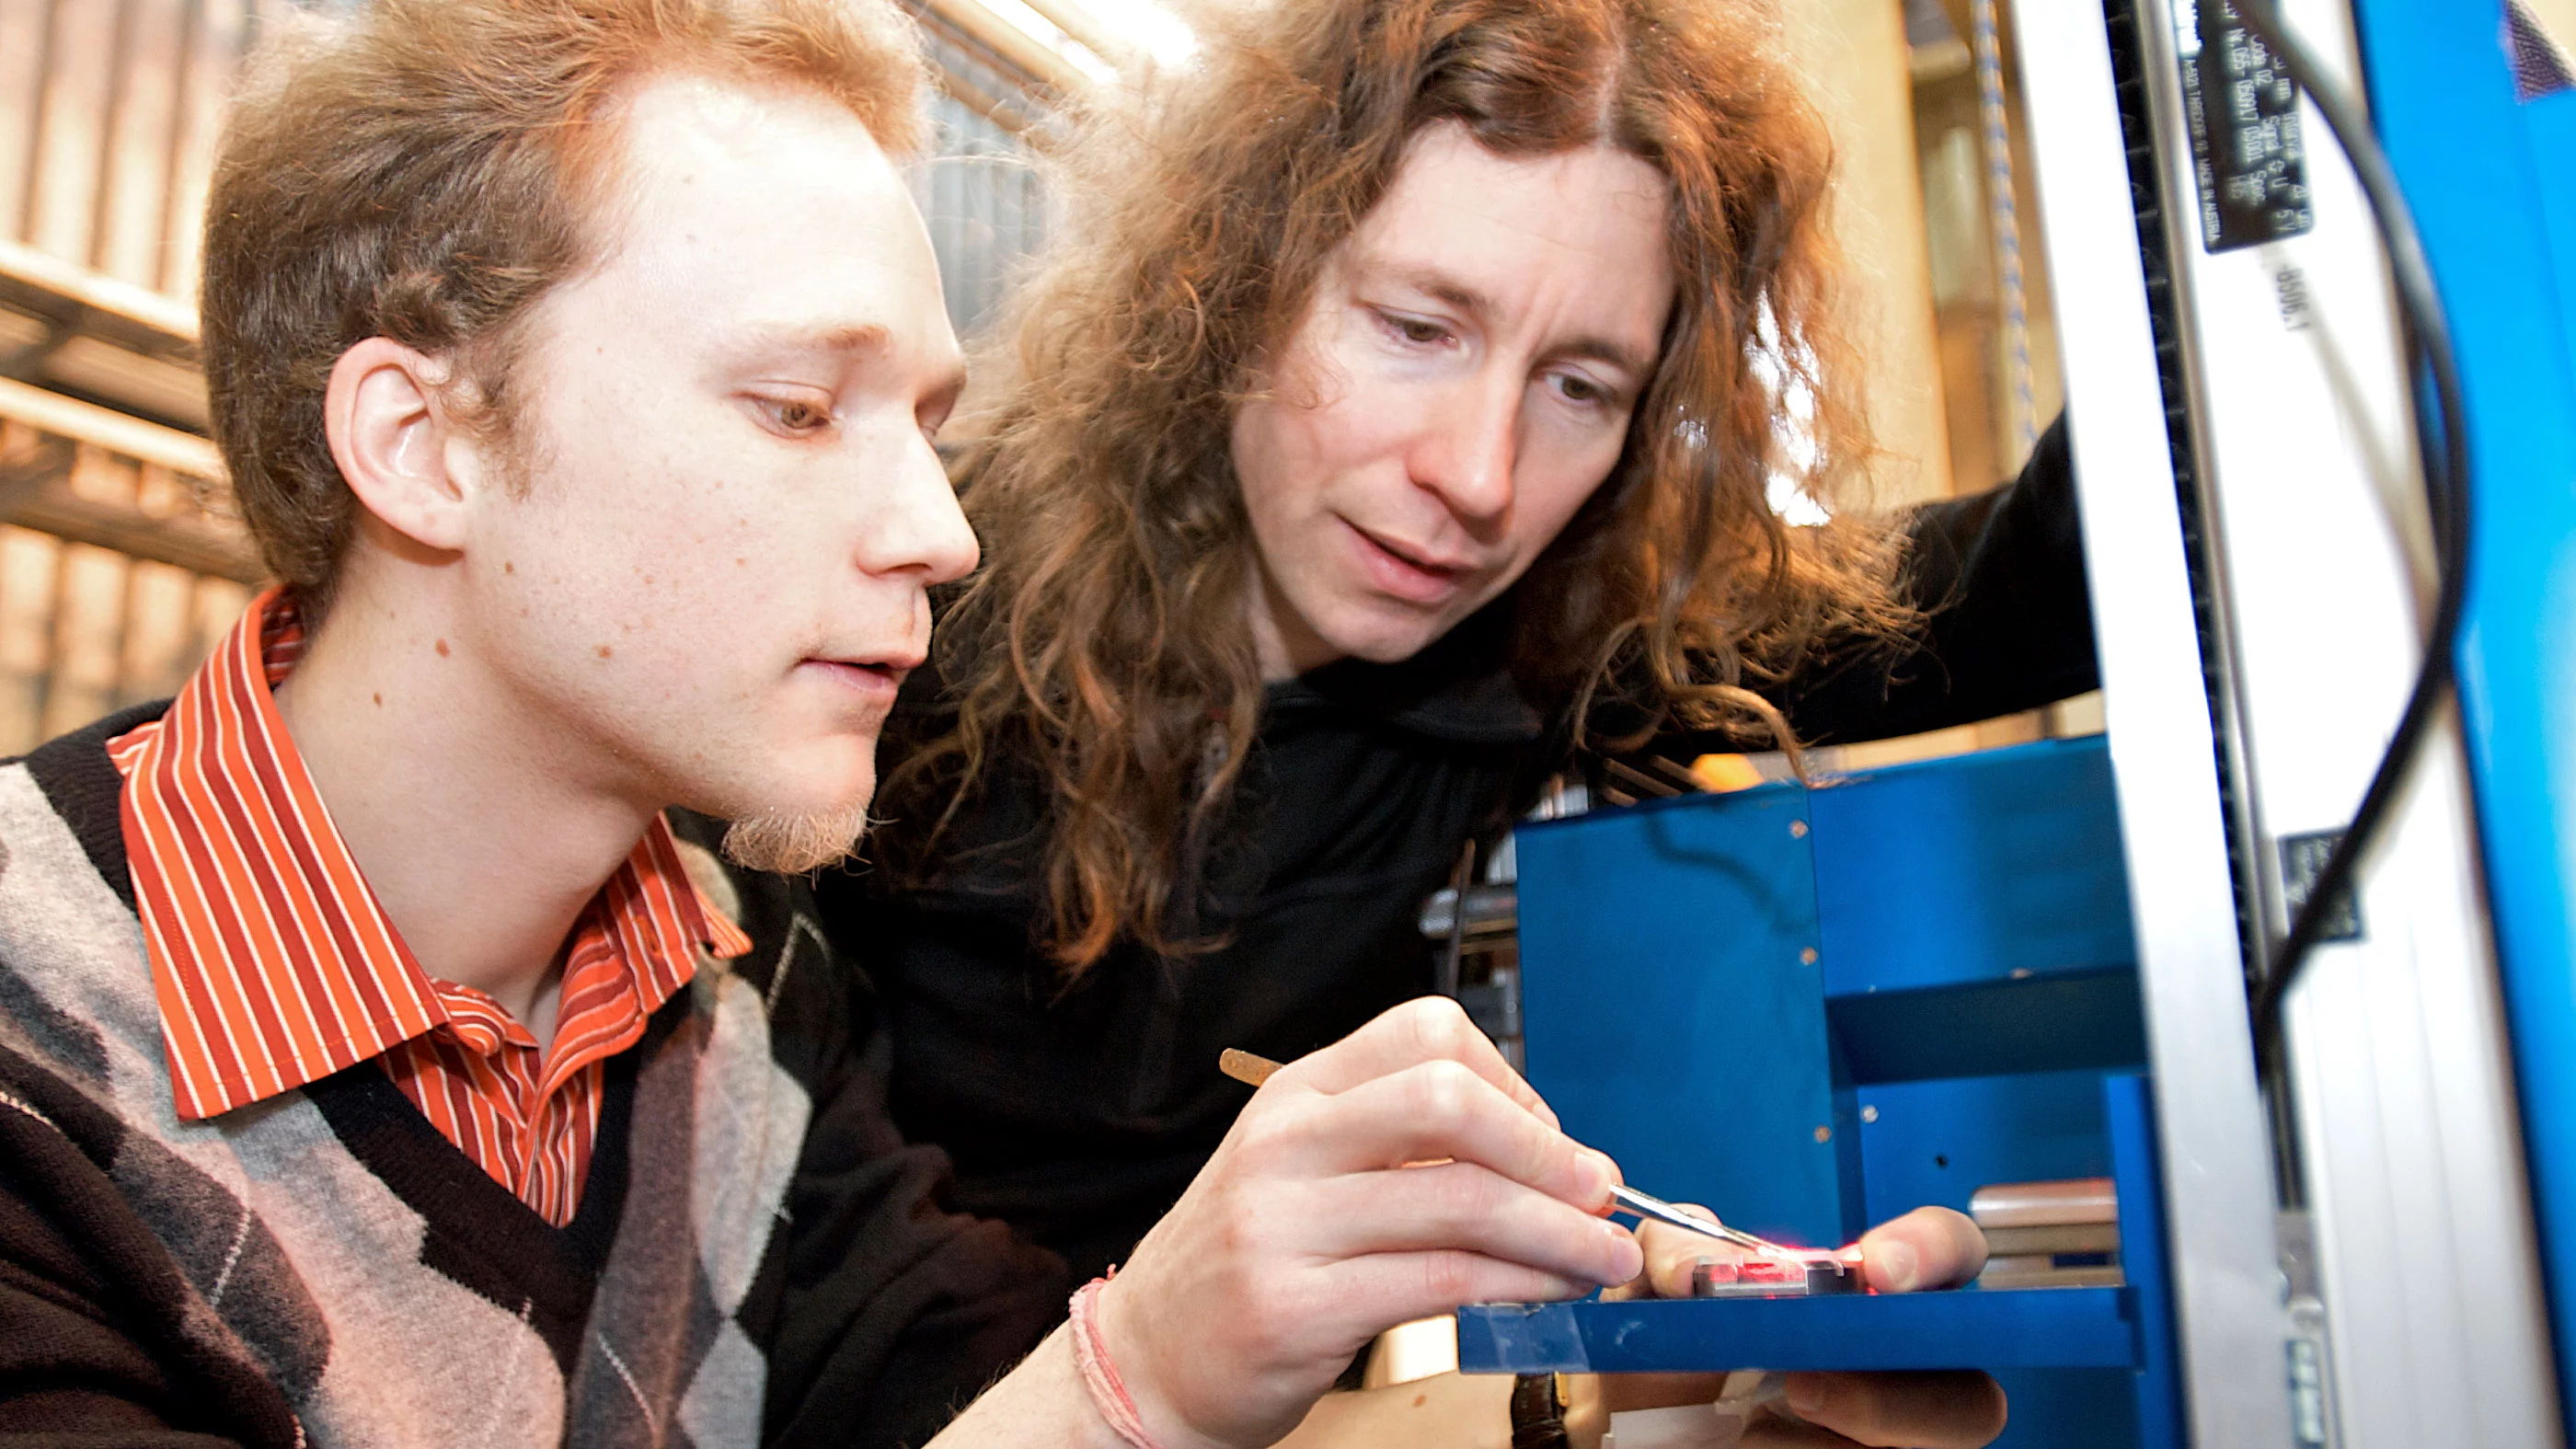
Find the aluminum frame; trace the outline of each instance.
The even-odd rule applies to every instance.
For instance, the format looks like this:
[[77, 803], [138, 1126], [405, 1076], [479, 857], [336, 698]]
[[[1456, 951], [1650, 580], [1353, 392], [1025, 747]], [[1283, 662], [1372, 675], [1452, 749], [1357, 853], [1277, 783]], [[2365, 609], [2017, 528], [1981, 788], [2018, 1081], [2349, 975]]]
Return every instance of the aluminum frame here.
[[2012, 7], [2035, 178], [2057, 318], [2109, 736], [2131, 891], [2167, 1208], [2184, 1423], [2191, 1441], [2206, 1448], [2293, 1443], [2286, 1389], [2287, 1314], [2280, 1293], [2266, 1128], [2255, 1083], [2225, 806], [2156, 351], [2104, 11], [2094, 4], [2050, 0]]
[[[2292, 1093], [2321, 1311], [2285, 1312], [2241, 980], [2240, 899], [2257, 913], [2256, 952], [2287, 929], [2280, 839], [2345, 824], [2396, 717], [2419, 652], [2430, 559], [2403, 357], [2383, 257], [2359, 190], [2311, 108], [2303, 118], [2314, 225], [2306, 234], [2215, 255], [2202, 246], [2176, 40], [2193, 0], [2136, 0], [2134, 12], [2181, 395], [2163, 397], [2103, 13], [2090, 5], [2017, 6], [2024, 82], [2060, 323], [2114, 759], [2140, 933], [2140, 961], [2166, 1166], [2187, 1424], [2201, 1446], [2295, 1442], [2288, 1413], [2299, 1348], [2324, 1338], [2333, 1440], [2354, 1449], [2441, 1442], [2524, 1447], [2559, 1443], [2556, 1394], [2458, 725], [2447, 719], [2361, 876], [2362, 940], [2323, 947], [2288, 1006]], [[2337, 68], [2355, 65], [2349, 12], [2339, 0], [2290, 0], [2288, 19]], [[2163, 408], [2183, 407], [2199, 556], [2188, 550]], [[2193, 619], [2195, 581], [2210, 615], [2209, 658]]]
[[[2301, 1174], [2310, 1210], [2336, 1441], [2350, 1449], [2384, 1449], [2450, 1441], [2509, 1449], [2559, 1443], [2545, 1321], [2459, 728], [2446, 713], [2361, 875], [2361, 940], [2322, 945], [2289, 1001], [2286, 1025]], [[2407, 369], [2383, 251], [2361, 189], [2314, 109], [2302, 106], [2312, 230], [2276, 242], [2213, 254], [2191, 226], [2168, 229], [2204, 526], [2212, 545], [2204, 584], [2225, 602], [2231, 716], [2239, 729], [2240, 832], [2268, 943], [2289, 929], [2281, 839], [2344, 826], [2388, 741], [2416, 667], [2435, 578]], [[2148, 99], [2161, 154], [2188, 155], [2178, 40], [2195, 21], [2192, 0], [2144, 0], [2140, 38]], [[2350, 89], [2360, 90], [2350, 12], [2342, 0], [2288, 0], [2284, 18]], [[2195, 216], [2198, 187], [2179, 165], [2162, 169], [2164, 215]]]

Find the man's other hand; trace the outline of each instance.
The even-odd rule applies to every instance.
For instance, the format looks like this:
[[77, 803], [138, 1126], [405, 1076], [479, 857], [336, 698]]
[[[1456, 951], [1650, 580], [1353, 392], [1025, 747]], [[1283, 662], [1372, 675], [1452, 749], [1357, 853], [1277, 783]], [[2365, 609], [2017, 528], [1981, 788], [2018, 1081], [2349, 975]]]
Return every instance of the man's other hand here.
[[[1784, 1398], [1797, 1417], [1767, 1416], [1749, 1425], [1740, 1449], [1846, 1449], [1850, 1446], [1906, 1446], [1910, 1449], [1977, 1449], [1999, 1436], [2007, 1420], [2004, 1394], [1990, 1376], [1974, 1372], [1806, 1372], [1787, 1376]], [[1987, 1258], [1985, 1240], [1971, 1219], [1948, 1208], [1917, 1209], [1872, 1230], [1860, 1240], [1864, 1273], [1874, 1291], [1896, 1293], [1957, 1287], [1974, 1279]], [[1648, 1222], [1641, 1234], [1647, 1272], [1625, 1291], [1638, 1296], [1689, 1297], [1693, 1267], [1702, 1259], [1744, 1256], [1740, 1249], [1678, 1228]], [[1603, 1408], [1617, 1411], [1713, 1400], [1723, 1380], [1712, 1376], [1653, 1375], [1602, 1379]], [[1705, 1208], [1682, 1203], [1684, 1211], [1715, 1220]]]

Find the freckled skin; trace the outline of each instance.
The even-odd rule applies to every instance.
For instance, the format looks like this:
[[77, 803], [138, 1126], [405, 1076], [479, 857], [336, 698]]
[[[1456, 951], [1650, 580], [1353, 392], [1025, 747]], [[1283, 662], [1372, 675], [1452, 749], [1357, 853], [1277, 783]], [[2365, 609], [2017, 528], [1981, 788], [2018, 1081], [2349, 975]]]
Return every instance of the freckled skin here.
[[818, 96], [681, 76], [650, 84], [633, 98], [621, 141], [629, 190], [603, 261], [550, 291], [535, 307], [523, 360], [530, 487], [489, 496], [466, 557], [542, 560], [527, 573], [485, 570], [474, 582], [472, 654], [563, 731], [568, 759], [611, 762], [619, 791], [719, 814], [837, 813], [863, 806], [873, 791], [875, 742], [890, 701], [830, 660], [905, 666], [927, 648], [929, 586], [965, 574], [976, 550], [930, 439], [953, 400], [961, 369], [926, 234], [899, 174], [856, 118]]

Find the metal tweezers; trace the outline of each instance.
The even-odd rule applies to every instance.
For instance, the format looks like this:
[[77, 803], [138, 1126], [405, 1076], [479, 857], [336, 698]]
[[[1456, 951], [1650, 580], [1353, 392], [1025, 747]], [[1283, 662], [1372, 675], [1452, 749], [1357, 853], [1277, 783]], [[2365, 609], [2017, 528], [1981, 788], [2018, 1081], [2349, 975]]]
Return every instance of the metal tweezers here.
[[1801, 1252], [1717, 1222], [1691, 1215], [1655, 1197], [1625, 1186], [1616, 1186], [1610, 1191], [1616, 1210], [1722, 1240], [1745, 1249], [1773, 1256], [1796, 1257]]

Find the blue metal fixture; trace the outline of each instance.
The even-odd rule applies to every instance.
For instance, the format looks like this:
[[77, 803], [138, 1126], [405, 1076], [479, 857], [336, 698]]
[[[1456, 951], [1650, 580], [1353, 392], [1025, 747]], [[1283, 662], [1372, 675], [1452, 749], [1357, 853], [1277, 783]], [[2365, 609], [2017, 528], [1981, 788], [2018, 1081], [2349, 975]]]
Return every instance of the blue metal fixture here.
[[1523, 828], [1517, 840], [1528, 1075], [1576, 1135], [1605, 1149], [1642, 1188], [1712, 1206], [1741, 1228], [1791, 1243], [1834, 1245], [1918, 1205], [1966, 1207], [1986, 1183], [2107, 1175], [2118, 1183], [2126, 1287], [1964, 1291], [1904, 1297], [1495, 1305], [1461, 1313], [1462, 1364], [1474, 1371], [1965, 1367], [1998, 1371], [2016, 1407], [2004, 1445], [2178, 1443], [2168, 1300], [2128, 902], [2106, 748], [2096, 739], [2052, 742], [1859, 774], [1811, 790], [1793, 783], [1665, 801]]

